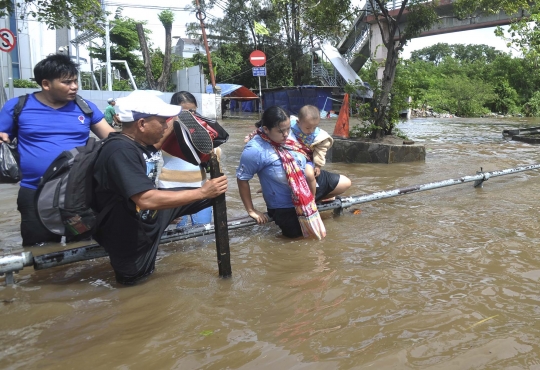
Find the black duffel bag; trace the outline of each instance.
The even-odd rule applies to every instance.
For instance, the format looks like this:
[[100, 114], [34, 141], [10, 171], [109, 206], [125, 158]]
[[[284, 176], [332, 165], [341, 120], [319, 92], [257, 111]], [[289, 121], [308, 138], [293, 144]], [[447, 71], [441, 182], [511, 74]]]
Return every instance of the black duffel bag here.
[[22, 178], [19, 163], [19, 154], [17, 150], [17, 139], [14, 139], [12, 143], [0, 142], [0, 183], [15, 183], [19, 182]]

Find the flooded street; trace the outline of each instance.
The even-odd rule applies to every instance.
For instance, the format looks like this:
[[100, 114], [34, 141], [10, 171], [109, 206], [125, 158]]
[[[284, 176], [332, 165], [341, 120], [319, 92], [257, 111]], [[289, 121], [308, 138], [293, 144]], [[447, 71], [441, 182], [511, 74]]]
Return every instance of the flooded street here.
[[[39, 271], [27, 267], [14, 277], [18, 284], [6, 287], [0, 277], [0, 369], [403, 369], [540, 369], [540, 252], [536, 249], [540, 240], [539, 207], [540, 174], [535, 170], [491, 179], [477, 189], [470, 183], [353, 206], [338, 217], [327, 211], [322, 214], [328, 233], [325, 240], [283, 238], [274, 223], [230, 231], [232, 279], [218, 278], [215, 245], [211, 235], [160, 246], [155, 273], [145, 283], [129, 288], [117, 285], [107, 257]], [[416, 119], [400, 124], [400, 129], [413, 140], [426, 146], [426, 162], [387, 165], [331, 163], [325, 169], [347, 175], [354, 183], [345, 195], [358, 195], [475, 174], [478, 170], [490, 171], [540, 163], [539, 146], [503, 140], [502, 129], [539, 125], [538, 121], [515, 119]], [[230, 183], [227, 200], [229, 218], [245, 216], [234, 177], [245, 135], [253, 130], [253, 120], [224, 120], [224, 126], [232, 137], [223, 147], [222, 161]], [[21, 251], [16, 207], [17, 185], [0, 185], [0, 255]], [[27, 249], [36, 255], [76, 246], [82, 243]], [[332, 133], [334, 121], [322, 121], [322, 127]], [[261, 195], [253, 196], [259, 209], [264, 209]]]

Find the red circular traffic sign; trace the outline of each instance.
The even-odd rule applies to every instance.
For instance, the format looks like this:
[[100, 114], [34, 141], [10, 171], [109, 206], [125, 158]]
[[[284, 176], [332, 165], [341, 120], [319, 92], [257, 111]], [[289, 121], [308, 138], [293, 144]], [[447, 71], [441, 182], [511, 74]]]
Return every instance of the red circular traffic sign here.
[[10, 30], [6, 28], [2, 28], [1, 30], [0, 28], [0, 50], [5, 52], [9, 52], [13, 50], [15, 46], [16, 42], [16, 40], [15, 36]]
[[253, 66], [258, 67], [263, 66], [266, 62], [266, 55], [262, 51], [256, 50], [250, 54], [249, 59], [250, 62]]

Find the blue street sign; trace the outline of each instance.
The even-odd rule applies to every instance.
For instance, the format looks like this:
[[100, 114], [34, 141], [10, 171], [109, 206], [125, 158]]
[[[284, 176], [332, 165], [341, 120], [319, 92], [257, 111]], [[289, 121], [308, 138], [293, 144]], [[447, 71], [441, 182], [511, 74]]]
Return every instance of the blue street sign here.
[[253, 76], [266, 76], [266, 67], [254, 67], [252, 68], [253, 72]]

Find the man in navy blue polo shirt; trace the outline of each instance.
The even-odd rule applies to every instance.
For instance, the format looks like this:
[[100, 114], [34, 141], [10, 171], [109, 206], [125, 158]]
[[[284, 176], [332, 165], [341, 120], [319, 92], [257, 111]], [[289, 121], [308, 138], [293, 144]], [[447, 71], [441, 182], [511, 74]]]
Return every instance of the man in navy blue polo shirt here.
[[78, 88], [77, 75], [78, 66], [66, 55], [50, 55], [34, 67], [34, 79], [43, 89], [39, 92], [30, 94], [18, 120], [18, 133], [14, 132], [13, 116], [15, 107], [19, 98], [9, 99], [0, 112], [0, 141], [10, 141], [17, 137], [22, 179], [17, 201], [18, 209], [21, 214], [21, 232], [24, 247], [47, 242], [59, 242], [61, 237], [52, 233], [42, 226], [38, 218], [34, 203], [35, 193], [41, 177], [52, 162], [61, 152], [85, 144], [89, 137], [90, 130], [102, 140], [115, 130], [107, 124], [102, 113], [93, 103], [86, 101], [94, 113], [86, 116], [76, 102]]

